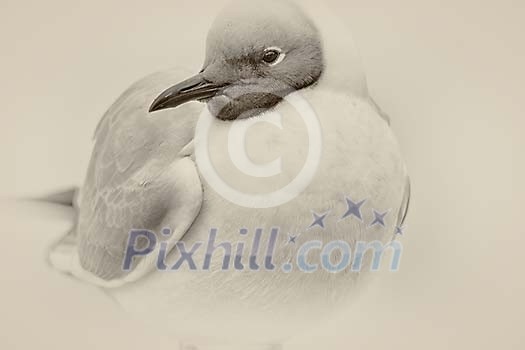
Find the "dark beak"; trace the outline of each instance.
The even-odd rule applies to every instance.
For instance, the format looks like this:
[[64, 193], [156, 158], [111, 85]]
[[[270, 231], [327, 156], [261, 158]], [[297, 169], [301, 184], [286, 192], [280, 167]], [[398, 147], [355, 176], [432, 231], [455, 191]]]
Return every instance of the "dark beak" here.
[[215, 96], [223, 86], [227, 84], [217, 84], [210, 82], [203, 78], [202, 74], [198, 74], [176, 85], [169, 88], [160, 94], [153, 102], [148, 111], [152, 112], [169, 108], [173, 108], [190, 101], [199, 100], [204, 100]]

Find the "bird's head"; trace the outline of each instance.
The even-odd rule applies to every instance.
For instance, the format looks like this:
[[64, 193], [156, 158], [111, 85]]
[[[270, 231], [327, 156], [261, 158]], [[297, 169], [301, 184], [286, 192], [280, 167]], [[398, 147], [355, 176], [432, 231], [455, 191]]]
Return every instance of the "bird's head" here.
[[318, 81], [324, 70], [323, 51], [319, 32], [310, 20], [295, 4], [281, 1], [254, 2], [236, 1], [228, 6], [217, 18], [207, 35], [206, 56], [202, 70], [196, 75], [166, 90], [157, 97], [150, 107], [150, 112], [178, 106], [186, 102], [195, 100], [206, 102], [211, 113], [219, 119], [230, 120], [254, 116], [276, 105], [288, 94], [312, 85]]

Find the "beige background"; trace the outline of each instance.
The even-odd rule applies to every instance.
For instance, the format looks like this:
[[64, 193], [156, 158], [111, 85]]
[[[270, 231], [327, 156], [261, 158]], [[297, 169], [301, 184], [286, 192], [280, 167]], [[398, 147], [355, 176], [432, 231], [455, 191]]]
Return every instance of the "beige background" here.
[[[525, 235], [522, 216], [525, 172], [523, 150], [525, 71], [525, 3], [521, 1], [408, 1], [369, 0], [359, 1], [319, 2], [322, 7], [331, 2], [353, 30], [367, 70], [370, 88], [377, 101], [391, 116], [407, 160], [414, 185], [401, 272], [384, 276], [360, 300], [330, 323], [292, 341], [291, 348], [376, 349], [525, 349], [523, 322], [525, 316], [523, 254]], [[9, 196], [30, 196], [81, 182], [91, 148], [90, 137], [100, 116], [120, 92], [134, 80], [150, 72], [178, 65], [200, 68], [205, 33], [214, 13], [223, 1], [157, 1], [135, 3], [131, 1], [0, 1], [0, 68], [1, 164], [0, 193]], [[69, 226], [70, 212], [37, 204], [1, 202], [2, 230], [0, 321], [0, 349], [95, 349], [176, 348], [169, 336], [140, 328], [128, 319], [95, 288], [88, 288], [49, 270], [43, 263], [45, 248]]]

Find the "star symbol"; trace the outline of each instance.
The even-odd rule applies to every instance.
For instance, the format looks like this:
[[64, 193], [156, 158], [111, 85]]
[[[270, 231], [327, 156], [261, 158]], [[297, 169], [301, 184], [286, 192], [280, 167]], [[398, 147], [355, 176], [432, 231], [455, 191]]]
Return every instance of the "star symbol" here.
[[388, 214], [388, 211], [381, 213], [377, 211], [374, 209], [373, 211], [375, 219], [374, 217], [374, 219], [370, 225], [371, 226], [378, 224], [384, 227], [385, 227], [384, 217]]
[[353, 202], [350, 198], [346, 197], [345, 199], [347, 204], [347, 210], [343, 216], [342, 215], [341, 219], [345, 219], [345, 218], [350, 216], [353, 215], [357, 218], [362, 221], [361, 210], [360, 212], [361, 207], [366, 200], [366, 199], [363, 200], [359, 202]]
[[400, 226], [396, 226], [395, 231], [395, 235], [403, 235], [404, 233], [404, 231], [405, 227], [404, 226], [398, 227]]
[[325, 228], [324, 224], [324, 220], [328, 214], [330, 212], [327, 212], [323, 214], [320, 215], [314, 212], [312, 212], [314, 219], [314, 220], [310, 226], [308, 227], [311, 228], [317, 225], [323, 228]]
[[295, 236], [288, 234], [288, 243], [294, 243], [295, 245], [296, 241], [297, 236], [295, 234]]

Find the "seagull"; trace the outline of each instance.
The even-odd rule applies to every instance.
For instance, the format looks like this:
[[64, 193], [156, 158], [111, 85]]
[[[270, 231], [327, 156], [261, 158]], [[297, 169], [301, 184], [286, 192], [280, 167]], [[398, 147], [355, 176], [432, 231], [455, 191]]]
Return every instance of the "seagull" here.
[[[52, 266], [87, 283], [101, 287], [132, 316], [189, 342], [202, 344], [204, 339], [251, 348], [272, 349], [335, 311], [358, 290], [360, 273], [347, 269], [336, 274], [321, 268], [308, 274], [292, 264], [306, 243], [378, 241], [386, 244], [394, 239], [396, 227], [402, 227], [408, 207], [409, 180], [402, 154], [385, 115], [369, 95], [361, 63], [345, 27], [328, 12], [303, 2], [273, 1], [257, 2], [235, 1], [218, 14], [208, 33], [203, 69], [193, 74], [180, 68], [152, 74], [129, 87], [106, 112], [96, 129], [94, 147], [83, 187], [75, 194], [76, 223], [70, 232], [52, 246], [49, 257]], [[261, 164], [280, 155], [280, 173], [265, 173], [255, 165], [256, 176], [248, 176], [231, 162], [240, 154], [238, 145], [245, 145], [252, 163]], [[359, 199], [359, 220], [348, 212], [347, 198]], [[135, 255], [127, 269], [123, 264], [130, 251], [131, 233], [135, 233]], [[324, 213], [322, 229], [310, 226], [313, 212]], [[396, 213], [384, 218], [384, 225], [370, 225], [376, 212]], [[304, 170], [309, 158], [313, 166], [297, 185], [286, 187]], [[319, 254], [308, 254], [309, 266], [322, 264]], [[245, 130], [243, 142], [237, 142], [235, 130]], [[263, 251], [255, 258], [251, 253], [257, 244]], [[289, 244], [288, 232], [294, 232], [294, 244]], [[207, 268], [197, 271], [193, 267], [207, 264]]]

